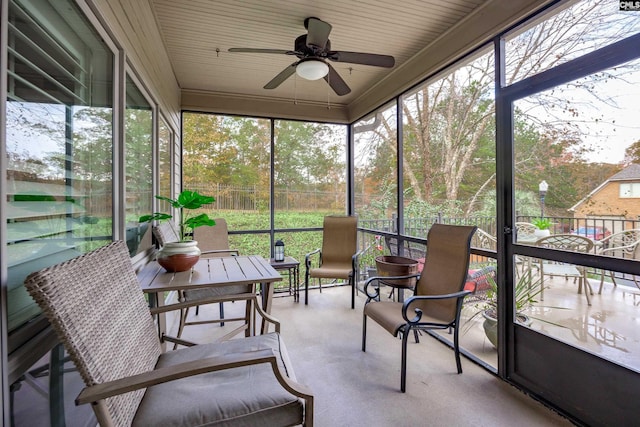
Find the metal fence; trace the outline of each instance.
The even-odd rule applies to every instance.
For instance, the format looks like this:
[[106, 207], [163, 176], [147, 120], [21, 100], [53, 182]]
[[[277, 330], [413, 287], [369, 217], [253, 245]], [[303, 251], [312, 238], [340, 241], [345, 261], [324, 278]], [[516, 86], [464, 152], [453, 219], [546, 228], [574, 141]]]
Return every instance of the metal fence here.
[[[221, 184], [201, 184], [190, 184], [189, 189], [206, 195], [215, 197], [216, 201], [209, 207], [219, 210], [260, 211], [269, 208], [269, 186], [240, 186]], [[276, 187], [274, 191], [274, 208], [280, 210], [333, 210], [346, 205], [346, 195], [340, 192], [332, 191], [324, 191], [317, 188], [303, 189], [295, 189], [287, 187]]]
[[[640, 220], [613, 218], [602, 218], [548, 217], [552, 223], [550, 230], [552, 234], [569, 234], [573, 233], [595, 235], [596, 239], [630, 229], [640, 228]], [[422, 238], [426, 236], [432, 224], [437, 223], [455, 225], [473, 225], [496, 237], [497, 227], [494, 217], [445, 217], [440, 214], [432, 217], [420, 218], [408, 218], [404, 220], [404, 235]], [[393, 217], [388, 219], [371, 219], [359, 220], [359, 227], [393, 233], [397, 233], [397, 219]], [[518, 216], [515, 222], [531, 222], [538, 217], [530, 216]]]
[[[188, 185], [191, 189], [210, 196], [214, 196], [216, 200], [210, 207], [217, 210], [256, 211], [262, 211], [269, 208], [269, 186], [242, 186], [219, 184], [198, 183]], [[346, 196], [344, 192], [334, 191], [325, 191], [317, 187], [306, 189], [296, 189], [288, 187], [276, 187], [274, 191], [274, 208], [278, 210], [332, 210], [346, 206]], [[605, 217], [593, 218], [549, 217], [553, 223], [551, 230], [553, 234], [574, 232], [582, 227], [601, 228], [604, 233], [608, 235], [627, 229], [640, 227], [640, 220], [632, 220]], [[492, 235], [496, 235], [496, 228], [495, 217], [447, 217], [439, 214], [431, 217], [415, 218], [408, 218], [404, 220], [405, 235], [421, 238], [425, 237], [432, 224], [437, 223], [459, 225], [475, 225]], [[359, 221], [359, 226], [363, 228], [397, 233], [397, 218], [392, 217], [385, 219], [368, 219]], [[516, 222], [530, 222], [536, 217], [517, 215]]]

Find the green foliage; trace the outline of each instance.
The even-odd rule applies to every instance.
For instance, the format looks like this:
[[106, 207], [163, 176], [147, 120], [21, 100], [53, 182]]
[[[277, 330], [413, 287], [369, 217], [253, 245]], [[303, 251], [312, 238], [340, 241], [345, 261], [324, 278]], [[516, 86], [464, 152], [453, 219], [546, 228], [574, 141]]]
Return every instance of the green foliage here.
[[[544, 283], [540, 276], [534, 276], [532, 269], [528, 269], [521, 274], [514, 286], [514, 298], [516, 314], [521, 315], [526, 311], [538, 303], [538, 297], [542, 292]], [[487, 281], [490, 287], [482, 301], [474, 306], [475, 312], [469, 318], [466, 323], [465, 333], [473, 324], [471, 320], [485, 313], [488, 317], [497, 318], [497, 312], [498, 305], [497, 301], [498, 287], [494, 275], [487, 275]], [[566, 327], [554, 322], [527, 314], [528, 317], [559, 327]], [[546, 308], [563, 309], [567, 308], [561, 307], [554, 306]]]
[[441, 203], [434, 203], [415, 199], [410, 201], [405, 209], [405, 213], [408, 218], [431, 218], [441, 214], [446, 217], [458, 217], [463, 215], [462, 208], [462, 201], [445, 201]]
[[[526, 270], [520, 277], [515, 284], [514, 288], [516, 313], [520, 314], [537, 302], [537, 297], [542, 291], [542, 287], [543, 283], [539, 277], [534, 278], [532, 274], [531, 270]], [[475, 312], [468, 318], [464, 331], [466, 332], [473, 324], [472, 320], [486, 313], [487, 316], [497, 319], [498, 307], [497, 299], [498, 291], [498, 286], [492, 273], [485, 276], [490, 287], [482, 301], [474, 306]]]
[[[163, 196], [155, 195], [156, 199], [162, 200], [167, 202], [173, 207], [180, 210], [180, 216], [182, 221], [179, 224], [181, 236], [181, 240], [191, 240], [190, 237], [194, 229], [201, 226], [215, 226], [215, 221], [209, 217], [205, 212], [191, 217], [185, 210], [193, 210], [201, 208], [204, 205], [214, 202], [216, 198], [209, 196], [205, 196], [193, 191], [185, 190], [174, 200]], [[157, 213], [142, 215], [139, 219], [139, 223], [167, 220], [173, 218], [173, 215], [166, 213]]]
[[538, 229], [543, 230], [548, 230], [553, 224], [550, 219], [546, 218], [535, 218], [531, 220], [531, 223], [535, 225]]
[[[515, 296], [515, 302], [516, 312], [519, 313], [529, 308], [534, 304], [538, 302], [537, 298], [542, 291], [542, 281], [540, 277], [534, 277], [530, 268], [523, 273], [515, 284], [514, 290]], [[487, 297], [484, 309], [492, 310], [496, 313], [497, 307], [497, 293], [498, 289], [497, 284], [493, 275], [488, 275], [487, 278], [490, 288], [487, 292]]]
[[[540, 202], [536, 192], [532, 191], [515, 190], [514, 196], [516, 209], [519, 215], [526, 216], [534, 216], [540, 214]], [[471, 212], [470, 216], [479, 217], [495, 217], [497, 211], [495, 190], [491, 189], [490, 191], [487, 191], [481, 201], [481, 206], [477, 209]]]
[[379, 196], [372, 198], [368, 206], [364, 207], [361, 211], [361, 217], [365, 219], [387, 218], [394, 212], [396, 211], [396, 187], [395, 183], [389, 182], [384, 182], [380, 184], [380, 188], [378, 191]]
[[[266, 257], [270, 256], [270, 244], [268, 228], [268, 215], [264, 215], [257, 212], [243, 212], [231, 210], [216, 211], [215, 216], [226, 218], [230, 232], [246, 230], [264, 230], [264, 233], [239, 235], [235, 234], [230, 234], [230, 244], [234, 249], [238, 249], [241, 254], [257, 254]], [[287, 256], [292, 256], [303, 264], [305, 254], [313, 250], [321, 247], [322, 239], [322, 231], [307, 231], [303, 232], [276, 232], [276, 239], [282, 239], [286, 246], [285, 251]], [[321, 228], [324, 216], [334, 214], [335, 212], [316, 211], [310, 212], [276, 212], [275, 228]]]
[[640, 139], [630, 145], [625, 150], [625, 163], [628, 164], [636, 163], [640, 163]]

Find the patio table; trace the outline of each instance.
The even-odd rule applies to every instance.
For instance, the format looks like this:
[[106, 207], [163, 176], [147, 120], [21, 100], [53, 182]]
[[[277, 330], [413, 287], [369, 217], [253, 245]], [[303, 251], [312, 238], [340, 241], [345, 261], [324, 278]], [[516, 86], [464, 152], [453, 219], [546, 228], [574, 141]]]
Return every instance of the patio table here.
[[[149, 297], [149, 303], [153, 310], [158, 316], [158, 325], [160, 337], [166, 336], [166, 322], [164, 314], [169, 311], [185, 308], [194, 305], [243, 299], [247, 301], [246, 319], [248, 323], [240, 328], [245, 329], [245, 335], [250, 335], [251, 330], [251, 300], [256, 294], [256, 284], [261, 284], [262, 309], [270, 315], [273, 292], [273, 283], [282, 280], [282, 276], [263, 257], [255, 255], [237, 256], [206, 258], [200, 259], [190, 270], [182, 272], [168, 272], [155, 261], [144, 267], [137, 275], [142, 289]], [[187, 303], [180, 302], [168, 305], [164, 305], [163, 293], [167, 291], [177, 291], [202, 287], [229, 287], [234, 286], [234, 292], [217, 297], [199, 301]], [[262, 320], [262, 333], [266, 332], [266, 322]], [[244, 289], [238, 286], [247, 285]]]

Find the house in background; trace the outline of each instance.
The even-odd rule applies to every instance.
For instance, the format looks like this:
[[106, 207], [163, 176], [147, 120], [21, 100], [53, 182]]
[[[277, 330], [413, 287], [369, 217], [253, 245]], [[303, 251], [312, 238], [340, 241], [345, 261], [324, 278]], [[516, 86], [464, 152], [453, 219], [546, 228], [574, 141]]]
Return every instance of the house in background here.
[[591, 219], [605, 222], [604, 226], [613, 232], [622, 231], [617, 229], [621, 226], [613, 227], [613, 220], [625, 219], [629, 221], [624, 228], [635, 228], [634, 222], [640, 219], [640, 164], [631, 164], [602, 183], [585, 197], [569, 209], [575, 219]]

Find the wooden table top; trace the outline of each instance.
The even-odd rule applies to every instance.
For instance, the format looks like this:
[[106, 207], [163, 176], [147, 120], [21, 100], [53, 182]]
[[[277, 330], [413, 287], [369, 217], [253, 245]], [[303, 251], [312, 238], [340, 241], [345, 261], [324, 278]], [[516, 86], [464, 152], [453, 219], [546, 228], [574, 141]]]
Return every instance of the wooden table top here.
[[255, 255], [237, 256], [202, 258], [189, 271], [181, 272], [168, 272], [156, 262], [150, 263], [142, 269], [138, 275], [141, 287], [144, 292], [155, 292], [175, 290], [193, 289], [203, 286], [209, 287], [218, 285], [222, 286], [252, 284], [257, 283], [269, 283], [282, 280], [282, 276], [263, 257]]

